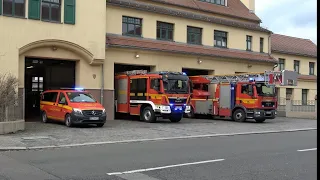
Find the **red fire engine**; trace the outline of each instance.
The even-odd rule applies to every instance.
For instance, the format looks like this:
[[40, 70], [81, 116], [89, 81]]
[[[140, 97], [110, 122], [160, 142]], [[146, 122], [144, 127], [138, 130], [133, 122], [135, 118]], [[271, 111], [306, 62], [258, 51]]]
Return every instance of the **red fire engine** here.
[[148, 72], [144, 70], [136, 70], [132, 71], [128, 71], [116, 74], [115, 79], [115, 109], [116, 113], [123, 113], [140, 116], [140, 119], [149, 122], [155, 122], [158, 117], [168, 118], [172, 122], [179, 122], [182, 118], [184, 114], [190, 112], [190, 104], [189, 106], [190, 98], [190, 84], [189, 78], [185, 73], [163, 71], [163, 72]]
[[[297, 81], [298, 73], [291, 71], [283, 70], [285, 71], [266, 71], [263, 73], [249, 73], [229, 75], [205, 76], [191, 76], [189, 77], [193, 84], [191, 103], [191, 110], [187, 117], [194, 117], [195, 114], [211, 115], [218, 118], [230, 118], [238, 122], [243, 122], [249, 119], [253, 119], [257, 122], [263, 122], [267, 119], [275, 119], [277, 112], [277, 99], [275, 85], [286, 86], [297, 86]], [[215, 99], [209, 99], [210, 94], [208, 91], [208, 84], [216, 84], [216, 89], [214, 94]]]

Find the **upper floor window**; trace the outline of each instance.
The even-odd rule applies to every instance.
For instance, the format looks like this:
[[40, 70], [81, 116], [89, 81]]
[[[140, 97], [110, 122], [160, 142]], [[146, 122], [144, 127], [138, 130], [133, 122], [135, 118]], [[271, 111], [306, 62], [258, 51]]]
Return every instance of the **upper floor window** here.
[[138, 18], [123, 16], [122, 21], [122, 33], [123, 35], [136, 36], [141, 37], [142, 35], [142, 19]]
[[201, 45], [202, 43], [202, 28], [190, 27], [189, 25], [187, 28], [187, 43], [193, 44], [197, 44]]
[[313, 62], [309, 62], [309, 75], [314, 75], [314, 69], [315, 63]]
[[299, 72], [300, 68], [300, 61], [296, 60], [294, 60], [294, 71], [298, 73], [301, 73]]
[[41, 20], [55, 22], [61, 22], [61, 1], [59, 0], [42, 0], [41, 9]]
[[[3, 0], [3, 14], [5, 15], [19, 17], [25, 17], [25, 0]], [[0, 4], [1, 2], [1, 0], [0, 0]], [[1, 7], [0, 9], [0, 10], [1, 11]], [[0, 14], [2, 13], [0, 12]], [[1, 3], [0, 5], [1, 6]]]
[[[31, 19], [40, 20], [51, 22], [56, 22], [60, 23], [61, 21], [61, 0], [28, 0], [28, 18]], [[64, 0], [64, 23], [67, 24], [75, 24], [75, 14], [76, 14], [75, 10], [76, 4], [76, 0]]]
[[285, 59], [283, 59], [279, 58], [279, 62], [278, 67], [279, 67], [279, 71], [281, 71], [285, 69]]
[[260, 38], [260, 52], [263, 53], [264, 51], [264, 38]]
[[227, 45], [227, 32], [214, 30], [214, 46], [219, 47], [225, 47], [226, 49]]
[[247, 35], [246, 42], [246, 50], [248, 51], [252, 51], [252, 36]]
[[157, 25], [157, 39], [160, 40], [166, 40], [173, 41], [173, 34], [174, 28], [174, 24], [162, 22], [160, 22], [158, 20]]
[[227, 0], [199, 0], [201, 1], [211, 3], [225, 6], [226, 3], [224, 2]]

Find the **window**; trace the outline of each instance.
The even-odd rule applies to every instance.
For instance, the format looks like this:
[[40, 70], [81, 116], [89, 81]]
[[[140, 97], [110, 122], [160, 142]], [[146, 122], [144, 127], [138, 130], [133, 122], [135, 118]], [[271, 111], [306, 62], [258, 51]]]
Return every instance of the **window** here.
[[[51, 22], [61, 22], [61, 0], [28, 0], [29, 4], [28, 5], [28, 18], [31, 19], [40, 20]], [[67, 24], [75, 24], [75, 12], [76, 0], [64, 0], [64, 23]]]
[[302, 105], [307, 105], [308, 97], [308, 89], [302, 89]]
[[44, 93], [43, 96], [42, 101], [52, 102], [56, 102], [57, 96], [58, 96], [58, 92], [47, 92], [49, 93]]
[[63, 104], [67, 105], [67, 103], [64, 93], [61, 92], [60, 94], [59, 101], [58, 100], [59, 104]]
[[187, 28], [187, 43], [192, 44], [197, 44], [201, 45], [202, 43], [202, 28], [190, 27], [189, 25]]
[[309, 75], [314, 75], [314, 69], [315, 63], [313, 62], [309, 62]]
[[264, 51], [264, 38], [260, 38], [260, 52], [263, 53]]
[[[25, 0], [3, 0], [3, 14], [5, 15], [19, 17], [25, 17]], [[0, 4], [1, 2], [1, 0], [0, 0]], [[1, 12], [1, 7], [0, 10]]]
[[242, 94], [246, 94], [250, 95], [252, 92], [252, 85], [244, 84], [241, 86], [241, 92]]
[[160, 91], [160, 79], [151, 79], [151, 87], [149, 88], [156, 90], [156, 91]]
[[248, 36], [247, 34], [246, 42], [246, 46], [247, 50], [246, 48], [247, 51], [252, 51], [252, 36]]
[[292, 98], [293, 90], [292, 88], [286, 88], [286, 99], [291, 99]]
[[219, 31], [215, 30], [214, 33], [214, 46], [219, 47], [223, 47], [227, 48], [227, 32]]
[[174, 25], [169, 23], [159, 22], [158, 20], [157, 25], [157, 39], [160, 40], [166, 40], [173, 41], [173, 37]]
[[279, 62], [278, 67], [279, 67], [279, 71], [281, 71], [285, 69], [285, 59], [283, 59], [279, 58]]
[[138, 18], [123, 16], [122, 21], [122, 34], [125, 35], [130, 36], [134, 36], [141, 37], [142, 33], [142, 19]]
[[96, 102], [95, 98], [91, 95], [87, 93], [83, 92], [68, 92], [66, 93], [68, 97], [70, 102], [77, 103], [92, 103]]
[[296, 60], [294, 60], [294, 71], [298, 73], [299, 73], [300, 67], [300, 61]]
[[199, 1], [206, 2], [214, 4], [221, 5], [225, 6], [225, 1], [227, 0], [201, 0]]

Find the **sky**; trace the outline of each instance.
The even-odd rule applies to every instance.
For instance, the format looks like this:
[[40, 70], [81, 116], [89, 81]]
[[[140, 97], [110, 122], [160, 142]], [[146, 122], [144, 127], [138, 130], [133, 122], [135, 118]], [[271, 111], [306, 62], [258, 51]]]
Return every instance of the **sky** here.
[[262, 21], [261, 26], [266, 27], [270, 30], [275, 33], [307, 39], [311, 39], [315, 43], [317, 44], [317, 0], [255, 0], [255, 4], [256, 8], [255, 12]]

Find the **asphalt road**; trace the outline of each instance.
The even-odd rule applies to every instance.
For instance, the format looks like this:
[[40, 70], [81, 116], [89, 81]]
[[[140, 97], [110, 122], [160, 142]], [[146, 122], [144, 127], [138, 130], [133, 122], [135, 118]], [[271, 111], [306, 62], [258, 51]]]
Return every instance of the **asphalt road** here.
[[112, 144], [96, 146], [46, 150], [38, 151], [26, 151], [4, 152], [0, 153], [0, 180], [57, 180], [61, 179], [88, 180], [172, 180], [234, 180], [287, 180], [313, 180], [317, 179], [317, 152], [315, 148], [317, 147], [317, 130], [311, 131], [290, 132], [282, 133], [242, 135], [223, 137], [174, 140], [121, 144]]

